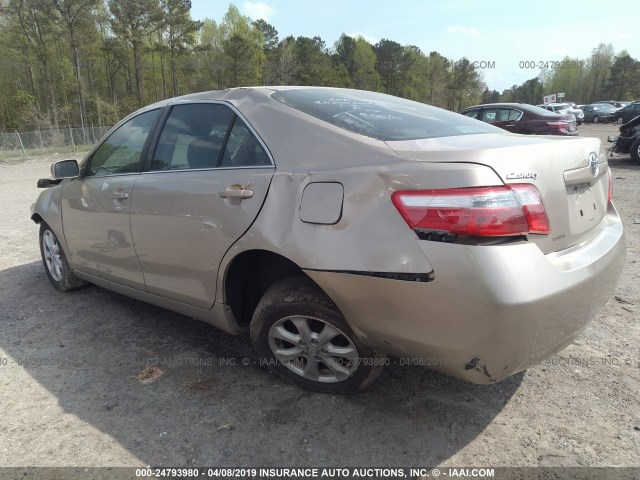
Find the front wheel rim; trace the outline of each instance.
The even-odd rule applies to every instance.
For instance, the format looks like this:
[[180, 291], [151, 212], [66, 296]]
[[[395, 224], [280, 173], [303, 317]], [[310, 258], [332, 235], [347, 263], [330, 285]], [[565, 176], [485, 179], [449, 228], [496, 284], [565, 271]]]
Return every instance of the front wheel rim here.
[[622, 117], [619, 117], [617, 121], [618, 124], [622, 124], [624, 120], [623, 119]]
[[46, 230], [43, 235], [42, 239], [43, 255], [48, 272], [55, 281], [61, 281], [63, 274], [63, 264], [61, 254], [60, 246], [54, 234], [50, 230]]
[[359, 354], [357, 348], [348, 336], [339, 328], [323, 320], [314, 317], [300, 316], [289, 316], [279, 320], [273, 324], [268, 333], [268, 340], [270, 348], [277, 362], [295, 374], [305, 379], [321, 383], [336, 383], [346, 380], [354, 374], [359, 366]]

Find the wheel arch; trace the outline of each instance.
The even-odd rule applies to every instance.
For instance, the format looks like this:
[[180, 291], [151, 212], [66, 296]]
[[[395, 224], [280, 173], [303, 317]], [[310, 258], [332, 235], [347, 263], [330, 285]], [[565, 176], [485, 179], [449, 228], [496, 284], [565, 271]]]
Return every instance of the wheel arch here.
[[[253, 249], [240, 252], [230, 261], [226, 268], [223, 281], [224, 302], [230, 307], [238, 324], [243, 327], [248, 326], [260, 300], [269, 287], [277, 281], [290, 277], [305, 276], [315, 284], [296, 263], [280, 254], [268, 250]], [[318, 286], [321, 291], [325, 292]]]

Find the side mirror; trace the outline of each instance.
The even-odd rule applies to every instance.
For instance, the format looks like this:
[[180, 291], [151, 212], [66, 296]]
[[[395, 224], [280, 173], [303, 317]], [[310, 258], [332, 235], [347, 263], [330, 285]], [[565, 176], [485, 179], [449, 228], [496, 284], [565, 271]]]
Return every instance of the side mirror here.
[[51, 167], [51, 173], [53, 177], [57, 179], [74, 178], [79, 176], [79, 166], [76, 160], [64, 160], [53, 163]]

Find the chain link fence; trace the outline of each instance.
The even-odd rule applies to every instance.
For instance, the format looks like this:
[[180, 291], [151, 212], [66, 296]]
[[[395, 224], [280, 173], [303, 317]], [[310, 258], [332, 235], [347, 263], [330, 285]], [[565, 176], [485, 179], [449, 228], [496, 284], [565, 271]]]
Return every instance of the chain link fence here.
[[89, 146], [97, 142], [103, 135], [107, 133], [111, 126], [103, 127], [74, 127], [29, 131], [0, 132], [0, 152], [10, 152], [14, 151], [26, 155], [29, 150], [42, 150], [57, 147], [66, 147], [74, 150], [79, 149], [85, 149]]

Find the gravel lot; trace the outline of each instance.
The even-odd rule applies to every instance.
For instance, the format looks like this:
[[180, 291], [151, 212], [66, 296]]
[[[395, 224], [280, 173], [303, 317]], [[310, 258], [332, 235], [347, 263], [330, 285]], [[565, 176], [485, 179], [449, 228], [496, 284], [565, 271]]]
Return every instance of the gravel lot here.
[[[615, 202], [624, 220], [629, 242], [627, 264], [616, 292], [584, 334], [572, 345], [546, 363], [492, 386], [475, 386], [416, 367], [393, 365], [385, 370], [373, 388], [359, 395], [346, 397], [308, 393], [291, 386], [258, 366], [247, 336], [233, 337], [205, 324], [92, 286], [69, 294], [58, 294], [49, 284], [39, 258], [38, 227], [29, 220], [29, 207], [37, 197], [36, 179], [48, 176], [48, 164], [62, 155], [44, 157], [0, 159], [0, 466], [435, 466], [640, 466], [640, 247], [640, 168], [627, 157], [612, 158]], [[602, 137], [606, 149], [606, 136], [617, 132], [614, 125], [583, 125], [581, 135]], [[141, 381], [141, 371], [155, 365], [163, 372], [155, 381]]]

